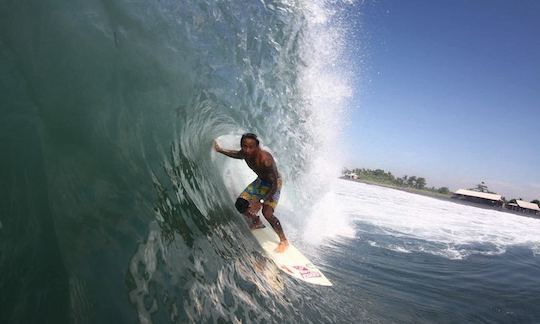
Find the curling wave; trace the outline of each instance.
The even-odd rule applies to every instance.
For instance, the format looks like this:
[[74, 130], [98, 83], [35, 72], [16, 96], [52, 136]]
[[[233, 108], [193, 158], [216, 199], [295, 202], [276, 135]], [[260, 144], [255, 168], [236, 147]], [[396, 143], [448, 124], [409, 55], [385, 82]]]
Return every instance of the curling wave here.
[[0, 143], [3, 154], [0, 171], [2, 179], [0, 233], [2, 260], [0, 322], [33, 322], [45, 319], [55, 323], [204, 321], [277, 321], [285, 316], [292, 321], [331, 320], [331, 315], [302, 299], [303, 292], [288, 292], [284, 280], [257, 250], [239, 215], [232, 209], [232, 198], [244, 183], [229, 181], [240, 172], [238, 166], [212, 156], [210, 149], [213, 138], [226, 135], [233, 146], [238, 135], [247, 130], [257, 133], [274, 153], [287, 186], [281, 213], [291, 232], [300, 237], [307, 227], [319, 226], [326, 215], [317, 214], [313, 203], [328, 192], [326, 181], [337, 173], [333, 145], [350, 92], [347, 74], [340, 69], [346, 29], [340, 22], [339, 5], [322, 1], [264, 1], [247, 3], [214, 1], [169, 1], [147, 2], [114, 1], [90, 2], [25, 1], [0, 3], [0, 41], [2, 97]]

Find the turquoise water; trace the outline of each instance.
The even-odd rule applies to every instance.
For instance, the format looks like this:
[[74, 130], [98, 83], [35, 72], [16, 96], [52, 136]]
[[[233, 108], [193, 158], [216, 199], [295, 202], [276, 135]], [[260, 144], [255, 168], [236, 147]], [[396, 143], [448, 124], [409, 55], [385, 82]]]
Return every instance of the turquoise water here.
[[[212, 140], [220, 135], [236, 136], [248, 130], [258, 134], [266, 147], [272, 148], [292, 196], [313, 167], [312, 155], [330, 141], [329, 127], [315, 128], [323, 121], [329, 125], [338, 121], [340, 101], [347, 86], [331, 80], [338, 68], [326, 69], [339, 59], [339, 19], [322, 3], [295, 1], [234, 2], [224, 1], [1, 1], [0, 6], [0, 152], [0, 225], [0, 323], [65, 323], [202, 322], [248, 320], [271, 322], [283, 317], [304, 322], [308, 318], [327, 318], [316, 305], [305, 304], [302, 312], [292, 305], [306, 303], [300, 295], [266, 288], [266, 277], [253, 271], [253, 262], [262, 258], [242, 220], [233, 208], [235, 184], [228, 182], [231, 167], [210, 153]], [[296, 201], [303, 203], [319, 190], [315, 185], [312, 192], [297, 194]], [[314, 95], [321, 86], [325, 87], [325, 96]], [[327, 109], [323, 104], [330, 103], [336, 109]]]

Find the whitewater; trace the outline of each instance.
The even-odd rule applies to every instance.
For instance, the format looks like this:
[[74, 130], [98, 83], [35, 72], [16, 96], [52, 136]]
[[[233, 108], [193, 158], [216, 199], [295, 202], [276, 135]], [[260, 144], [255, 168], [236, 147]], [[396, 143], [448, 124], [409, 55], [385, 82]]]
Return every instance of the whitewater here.
[[336, 231], [340, 233], [318, 248], [318, 252], [323, 258], [327, 270], [338, 279], [338, 293], [330, 297], [335, 308], [339, 310], [346, 322], [402, 323], [460, 323], [464, 322], [493, 323], [536, 323], [540, 317], [537, 305], [540, 300], [540, 281], [537, 275], [540, 268], [539, 248], [540, 244], [540, 219], [431, 198], [393, 189], [344, 180], [337, 180], [333, 187], [339, 202], [338, 208], [351, 225]]
[[381, 187], [375, 187], [360, 183], [342, 183], [338, 192], [342, 199], [343, 212], [347, 214], [347, 219], [367, 226], [368, 233], [378, 233], [394, 238], [395, 243], [368, 241], [372, 245], [406, 253], [417, 252], [429, 253], [451, 259], [462, 259], [472, 254], [496, 255], [505, 253], [508, 247], [521, 246], [528, 248], [535, 254], [539, 254], [540, 242], [540, 219], [516, 215], [499, 210], [486, 209], [440, 200]]

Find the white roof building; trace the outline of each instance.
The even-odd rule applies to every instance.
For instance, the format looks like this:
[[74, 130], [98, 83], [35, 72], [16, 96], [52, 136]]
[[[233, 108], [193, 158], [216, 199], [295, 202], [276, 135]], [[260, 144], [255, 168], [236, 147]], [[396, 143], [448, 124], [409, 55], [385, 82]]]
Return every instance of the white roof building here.
[[502, 200], [502, 196], [497, 194], [488, 193], [470, 190], [462, 189], [458, 189], [458, 190], [454, 192], [454, 194], [459, 195], [467, 196], [485, 199], [495, 201], [500, 201]]
[[524, 201], [520, 200], [516, 200], [516, 204], [520, 207], [526, 209], [537, 211], [540, 211], [540, 207], [537, 204]]

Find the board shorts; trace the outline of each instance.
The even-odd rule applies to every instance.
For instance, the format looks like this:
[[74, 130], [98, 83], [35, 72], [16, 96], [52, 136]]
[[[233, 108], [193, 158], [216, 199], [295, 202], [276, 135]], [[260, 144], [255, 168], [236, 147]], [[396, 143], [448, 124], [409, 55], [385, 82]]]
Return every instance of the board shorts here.
[[[239, 197], [248, 201], [258, 201], [264, 197], [271, 189], [271, 184], [269, 181], [258, 178], [246, 187]], [[275, 210], [278, 203], [280, 197], [280, 193], [282, 186], [282, 179], [278, 177], [277, 182], [277, 187], [276, 191], [269, 200], [265, 201], [263, 205], [266, 205], [271, 207]]]

